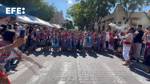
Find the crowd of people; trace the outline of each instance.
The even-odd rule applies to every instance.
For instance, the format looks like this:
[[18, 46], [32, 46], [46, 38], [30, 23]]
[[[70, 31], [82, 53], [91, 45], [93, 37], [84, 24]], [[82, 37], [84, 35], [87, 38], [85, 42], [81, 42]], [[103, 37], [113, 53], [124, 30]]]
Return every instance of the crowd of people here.
[[150, 27], [145, 28], [140, 25], [139, 24], [137, 28], [132, 26], [127, 27], [124, 31], [117, 30], [113, 30], [111, 27], [105, 28], [101, 32], [81, 31], [76, 31], [78, 30], [71, 31], [67, 30], [44, 27], [41, 28], [33, 27], [26, 28], [27, 33], [28, 37], [26, 45], [24, 49], [28, 53], [32, 53], [29, 51], [34, 51], [35, 49], [40, 47], [42, 50], [46, 50], [56, 52], [67, 51], [71, 52], [78, 51], [82, 51], [82, 50], [86, 51], [101, 52], [105, 50], [110, 50], [117, 54], [117, 53], [121, 53], [122, 57], [125, 61], [124, 65], [129, 65], [131, 60], [134, 60], [139, 61], [143, 59], [143, 62], [149, 66], [150, 64], [150, 56], [149, 52], [150, 44]]
[[[38, 48], [41, 48], [41, 50], [45, 50], [53, 52], [76, 52], [74, 51], [97, 52], [110, 51], [114, 52], [114, 54], [118, 55], [118, 53], [122, 55], [119, 57], [122, 57], [125, 63], [123, 65], [129, 66], [133, 59], [134, 60], [138, 62], [143, 58], [143, 63], [149, 66], [150, 66], [150, 26], [146, 28], [142, 27], [142, 25], [138, 25], [138, 27], [130, 26], [124, 29], [124, 31], [114, 29], [109, 26], [106, 28], [103, 27], [102, 31], [99, 32], [89, 31], [67, 30], [63, 29], [52, 28], [45, 26], [31, 25], [27, 25], [16, 23], [11, 24], [9, 23], [4, 25], [2, 19], [4, 18], [0, 18], [1, 27], [0, 28], [0, 71], [4, 71], [7, 72], [11, 71], [15, 71], [16, 68], [18, 64], [23, 58], [28, 60], [36, 64], [40, 67], [41, 67], [38, 63], [31, 59], [27, 56], [25, 56], [30, 54]], [[150, 68], [148, 70], [150, 73]], [[0, 74], [0, 76], [2, 75], [4, 74]]]
[[125, 62], [124, 65], [129, 65], [131, 60], [139, 61], [143, 59], [143, 63], [144, 63], [149, 66], [150, 64], [150, 56], [149, 52], [150, 48], [150, 26], [146, 28], [142, 27], [142, 25], [138, 25], [138, 27], [137, 28], [132, 26], [127, 27], [124, 31], [116, 30], [114, 30], [110, 27], [106, 28], [100, 32], [82, 31], [76, 31], [78, 30], [71, 31], [67, 30], [59, 29], [44, 27], [41, 28], [33, 27], [26, 28], [27, 33], [28, 37], [26, 44], [24, 47], [24, 51], [27, 51], [27, 53], [33, 53], [29, 51], [34, 51], [35, 49], [40, 48], [43, 50], [46, 50], [54, 52], [60, 52], [67, 51], [72, 52], [79, 51], [102, 52], [106, 50], [108, 50], [112, 51], [116, 54], [121, 53], [122, 57], [123, 58]]

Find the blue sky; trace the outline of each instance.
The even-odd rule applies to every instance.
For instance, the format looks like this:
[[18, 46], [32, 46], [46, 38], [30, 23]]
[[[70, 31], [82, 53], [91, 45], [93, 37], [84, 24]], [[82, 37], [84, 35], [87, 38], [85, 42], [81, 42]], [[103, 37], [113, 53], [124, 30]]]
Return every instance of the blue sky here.
[[54, 5], [59, 11], [63, 11], [64, 16], [66, 19], [67, 14], [68, 13], [66, 13], [68, 8], [74, 4], [76, 0], [45, 0], [49, 2], [47, 3]]
[[145, 11], [149, 11], [150, 10], [150, 6], [146, 6], [142, 9]]

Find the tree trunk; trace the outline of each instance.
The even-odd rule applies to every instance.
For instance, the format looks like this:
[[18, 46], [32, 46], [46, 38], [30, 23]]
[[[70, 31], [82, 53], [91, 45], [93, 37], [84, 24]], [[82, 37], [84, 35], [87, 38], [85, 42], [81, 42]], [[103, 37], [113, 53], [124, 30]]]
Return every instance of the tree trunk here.
[[98, 22], [98, 31], [99, 33], [101, 29], [101, 25], [102, 17], [99, 17]]

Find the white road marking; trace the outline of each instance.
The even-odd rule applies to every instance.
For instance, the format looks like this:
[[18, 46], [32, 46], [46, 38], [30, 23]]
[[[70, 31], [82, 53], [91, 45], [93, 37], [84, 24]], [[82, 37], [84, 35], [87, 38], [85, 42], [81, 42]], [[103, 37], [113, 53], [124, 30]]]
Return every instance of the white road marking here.
[[105, 69], [109, 71], [108, 72], [114, 77], [111, 77], [115, 79], [114, 82], [116, 82], [118, 84], [127, 84], [125, 80], [121, 78], [113, 72], [111, 68], [107, 65], [105, 63], [101, 62], [101, 63], [104, 68], [107, 68]]
[[59, 81], [58, 84], [65, 84], [65, 81]]
[[[62, 76], [63, 78], [64, 74], [65, 76], [71, 66], [71, 63], [67, 62], [64, 62], [62, 70], [61, 78]], [[62, 77], [58, 83], [59, 84], [65, 84], [66, 83], [63, 79]]]
[[[50, 61], [47, 61], [42, 65], [45, 66], [43, 68], [39, 70], [39, 74], [32, 76], [32, 78], [29, 80], [29, 82], [27, 82], [26, 84], [36, 84], [36, 82], [38, 81], [38, 84], [40, 84], [40, 82], [43, 80], [40, 80], [41, 78], [46, 77], [46, 75], [47, 75], [49, 70], [51, 69], [52, 65]], [[39, 80], [39, 81], [38, 80]]]

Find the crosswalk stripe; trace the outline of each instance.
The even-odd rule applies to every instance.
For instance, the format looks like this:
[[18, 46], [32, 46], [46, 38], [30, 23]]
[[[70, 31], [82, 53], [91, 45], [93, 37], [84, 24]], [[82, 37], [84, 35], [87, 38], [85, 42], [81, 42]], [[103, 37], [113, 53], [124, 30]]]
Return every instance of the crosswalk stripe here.
[[117, 82], [117, 84], [127, 84], [125, 80], [121, 78], [113, 72], [111, 68], [107, 65], [105, 63], [101, 62], [102, 66], [105, 68], [107, 68], [105, 69], [109, 71], [108, 72], [114, 77], [111, 77], [115, 79], [115, 82]]
[[[65, 62], [64, 62], [62, 71], [61, 76], [62, 77], [65, 75], [66, 75], [68, 71], [71, 66], [71, 63]], [[63, 78], [61, 78], [59, 82], [58, 80], [58, 84], [65, 84], [66, 83], [63, 79]]]
[[51, 69], [52, 65], [50, 61], [46, 61], [43, 65], [44, 67], [43, 68], [39, 70], [39, 74], [35, 75], [34, 74], [30, 80], [28, 80], [30, 81], [25, 84], [36, 84], [37, 81], [40, 80], [39, 82], [38, 83], [41, 81], [40, 79], [42, 76], [42, 78], [46, 76], [49, 70]]

